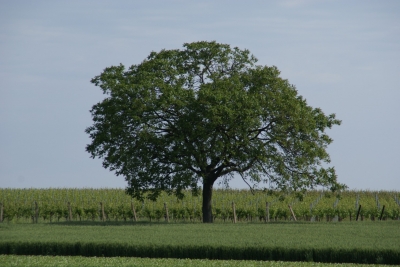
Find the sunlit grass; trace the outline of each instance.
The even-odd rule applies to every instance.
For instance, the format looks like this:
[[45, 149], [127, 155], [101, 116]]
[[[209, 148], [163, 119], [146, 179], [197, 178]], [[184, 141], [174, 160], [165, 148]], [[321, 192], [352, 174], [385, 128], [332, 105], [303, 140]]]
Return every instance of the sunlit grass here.
[[195, 267], [206, 267], [210, 266], [219, 267], [224, 267], [228, 266], [237, 267], [281, 267], [285, 266], [302, 267], [331, 267], [360, 266], [365, 267], [377, 265], [353, 264], [335, 264], [307, 262], [293, 262], [271, 261], [245, 261], [223, 260], [209, 260], [187, 259], [160, 259], [140, 258], [118, 257], [107, 258], [97, 257], [83, 257], [77, 256], [73, 257], [67, 256], [26, 256], [4, 255], [0, 255], [0, 266], [7, 266], [11, 267], [16, 266], [45, 267], [50, 266], [65, 267], [63, 266], [76, 267], [80, 267], [97, 266], [101, 267], [105, 266], [138, 267], [155, 267], [160, 266], [171, 267], [169, 266], [184, 267], [188, 266]]

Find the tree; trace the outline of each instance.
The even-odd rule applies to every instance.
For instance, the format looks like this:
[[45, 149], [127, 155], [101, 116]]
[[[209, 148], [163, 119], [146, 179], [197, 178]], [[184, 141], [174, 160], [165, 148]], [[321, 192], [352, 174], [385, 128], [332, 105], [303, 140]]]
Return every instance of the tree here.
[[102, 158], [104, 167], [124, 176], [128, 184], [127, 193], [141, 200], [145, 195], [155, 200], [162, 190], [182, 198], [184, 189], [192, 189], [195, 194], [202, 191], [203, 201], [202, 205], [203, 222], [213, 222], [211, 203], [213, 186], [217, 179], [227, 182], [237, 173], [248, 183], [256, 184], [268, 181], [274, 189], [300, 191], [321, 185], [334, 191], [345, 187], [339, 183], [333, 167], [324, 167], [330, 160], [326, 148], [332, 141], [324, 130], [340, 123], [333, 114], [327, 116], [318, 108], [311, 108], [287, 80], [281, 78], [279, 70], [275, 67], [256, 65], [257, 59], [247, 51], [214, 42], [184, 43], [184, 50], [163, 50], [157, 53], [153, 52], [141, 63], [126, 70], [123, 65], [109, 67], [90, 81], [101, 88], [107, 97], [91, 109], [94, 124], [86, 129], [92, 141], [86, 148], [93, 158]]

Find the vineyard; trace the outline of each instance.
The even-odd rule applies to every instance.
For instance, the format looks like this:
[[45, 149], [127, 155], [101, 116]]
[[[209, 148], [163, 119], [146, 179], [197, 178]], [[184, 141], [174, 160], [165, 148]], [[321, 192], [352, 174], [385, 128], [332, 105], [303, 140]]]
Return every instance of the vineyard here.
[[[163, 193], [156, 202], [147, 199], [143, 201], [133, 200], [121, 189], [15, 189], [1, 188], [0, 193], [0, 221], [7, 222], [55, 222], [71, 220], [76, 221], [127, 221], [131, 220], [148, 221], [201, 221], [201, 197], [192, 195], [189, 191], [185, 193], [185, 197], [181, 200]], [[289, 220], [318, 221], [339, 221], [366, 220], [399, 220], [400, 214], [400, 192], [375, 191], [346, 191], [338, 195], [323, 191], [309, 191], [300, 199], [296, 194], [282, 195], [257, 191], [253, 194], [248, 190], [225, 190], [219, 189], [214, 191], [213, 198], [213, 214], [216, 222], [243, 221], [260, 222], [268, 220], [274, 221]]]

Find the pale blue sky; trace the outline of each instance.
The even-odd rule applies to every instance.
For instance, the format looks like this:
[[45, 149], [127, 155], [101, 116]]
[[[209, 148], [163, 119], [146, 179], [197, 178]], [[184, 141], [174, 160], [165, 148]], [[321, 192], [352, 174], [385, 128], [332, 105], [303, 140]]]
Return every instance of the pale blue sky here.
[[[388, 190], [400, 190], [400, 5], [400, 1], [322, 1], [300, 0], [276, 1], [148, 1], [10, 1], [0, 0], [0, 187], [40, 187], [125, 187], [125, 180], [102, 168], [101, 161], [91, 159], [84, 148], [90, 141], [84, 130], [93, 123], [88, 109], [103, 98], [102, 92], [89, 81], [106, 67], [122, 63], [128, 66], [139, 63], [152, 51], [181, 48], [183, 43], [205, 40], [214, 40], [251, 51], [262, 65], [276, 65], [281, 71], [281, 76], [289, 80], [307, 100], [310, 105], [322, 108], [325, 113], [335, 113], [344, 123], [328, 132], [335, 142], [328, 148], [340, 181], [353, 189]], [[231, 187], [245, 187], [241, 181], [234, 180]]]

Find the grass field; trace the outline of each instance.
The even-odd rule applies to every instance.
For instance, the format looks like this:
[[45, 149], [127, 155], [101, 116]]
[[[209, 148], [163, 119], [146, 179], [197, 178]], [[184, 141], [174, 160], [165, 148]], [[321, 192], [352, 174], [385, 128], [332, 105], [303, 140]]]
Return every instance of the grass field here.
[[0, 224], [0, 242], [14, 241], [29, 242], [93, 242], [126, 243], [141, 245], [161, 244], [166, 245], [188, 245], [245, 246], [291, 247], [296, 248], [320, 248], [373, 249], [377, 248], [396, 249], [400, 250], [399, 242], [400, 238], [400, 222], [394, 221], [378, 221], [374, 222], [357, 222], [325, 223], [287, 222], [263, 224], [259, 223], [241, 223], [237, 224], [227, 223], [210, 224], [192, 223], [105, 223], [98, 222], [37, 224]]
[[331, 264], [325, 263], [303, 262], [261, 261], [208, 260], [190, 259], [159, 259], [139, 258], [117, 257], [109, 258], [89, 257], [43, 256], [26, 256], [4, 255], [0, 255], [0, 266], [4, 266], [13, 267], [13, 266], [40, 267], [54, 266], [61, 267], [85, 267], [94, 266], [103, 267], [107, 266], [130, 267], [184, 267], [188, 266], [195, 267], [225, 267], [229, 266], [234, 267], [281, 267], [285, 266], [300, 267], [357, 267], [355, 266], [362, 267], [377, 266], [376, 265], [354, 264]]
[[42, 224], [0, 224], [0, 254], [52, 255], [125, 256], [185, 258], [238, 259], [263, 259], [312, 260], [316, 261], [380, 263], [390, 262], [400, 264], [400, 223], [396, 221], [376, 221], [369, 222], [312, 223], [308, 222], [254, 223], [240, 223], [236, 224], [226, 223], [209, 224], [191, 223], [123, 223], [79, 222]]
[[[247, 190], [215, 190], [213, 197], [214, 224], [201, 224], [201, 196], [194, 196], [188, 190], [183, 201], [164, 194], [155, 202], [146, 199], [142, 201], [133, 200], [120, 189], [14, 189], [0, 188], [0, 266], [68, 266], [262, 266], [331, 266], [326, 264], [309, 262], [341, 263], [357, 263], [400, 264], [400, 191], [345, 191], [340, 196], [323, 191], [308, 191], [302, 200], [294, 194], [284, 196], [274, 192], [258, 191], [254, 194]], [[232, 202], [236, 207], [236, 217], [240, 223], [234, 224]], [[297, 220], [291, 215], [288, 206], [292, 208]], [[170, 223], [166, 223], [168, 206]]]

